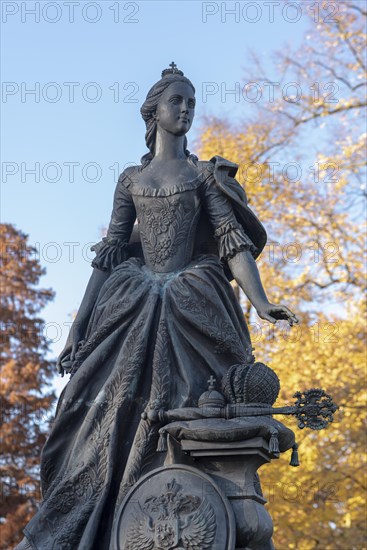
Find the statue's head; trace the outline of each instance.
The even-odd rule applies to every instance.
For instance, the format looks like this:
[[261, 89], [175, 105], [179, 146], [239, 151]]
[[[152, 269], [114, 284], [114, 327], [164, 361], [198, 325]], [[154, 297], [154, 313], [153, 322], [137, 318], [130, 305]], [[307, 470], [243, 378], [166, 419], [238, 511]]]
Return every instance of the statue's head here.
[[[141, 113], [146, 125], [146, 130], [145, 141], [150, 152], [142, 157], [142, 163], [144, 167], [154, 156], [157, 131], [159, 126], [177, 135], [184, 135], [189, 131], [194, 117], [195, 101], [195, 88], [189, 79], [185, 77], [182, 71], [178, 70], [174, 63], [172, 63], [172, 68], [162, 71], [162, 78], [152, 86], [147, 95], [146, 99], [141, 108]], [[187, 150], [187, 140], [185, 136], [184, 145], [185, 155], [189, 156], [191, 154]]]

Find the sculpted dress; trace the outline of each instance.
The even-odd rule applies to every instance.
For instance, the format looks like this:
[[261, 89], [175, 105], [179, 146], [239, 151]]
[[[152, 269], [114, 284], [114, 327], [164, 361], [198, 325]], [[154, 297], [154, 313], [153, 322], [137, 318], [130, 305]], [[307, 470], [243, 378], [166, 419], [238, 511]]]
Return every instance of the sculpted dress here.
[[[43, 451], [41, 468], [43, 504], [24, 531], [32, 546], [39, 550], [103, 550], [109, 548], [114, 511], [129, 489], [142, 474], [160, 464], [161, 456], [156, 450], [159, 427], [141, 418], [141, 413], [151, 407], [168, 409], [196, 405], [200, 395], [207, 387], [207, 380], [212, 375], [219, 381], [231, 365], [248, 361], [251, 345], [243, 314], [223, 267], [223, 261], [248, 248], [256, 256], [265, 243], [265, 231], [246, 204], [244, 191], [233, 178], [237, 166], [216, 156], [211, 162], [196, 162], [200, 173], [194, 180], [164, 188], [142, 187], [139, 182], [140, 167], [129, 168], [120, 176], [115, 193], [113, 211], [107, 237], [95, 247], [97, 254], [92, 266], [110, 273], [100, 291], [90, 319], [85, 337], [76, 355], [71, 378], [61, 397], [51, 433]], [[135, 243], [129, 242], [137, 217], [143, 259]]]

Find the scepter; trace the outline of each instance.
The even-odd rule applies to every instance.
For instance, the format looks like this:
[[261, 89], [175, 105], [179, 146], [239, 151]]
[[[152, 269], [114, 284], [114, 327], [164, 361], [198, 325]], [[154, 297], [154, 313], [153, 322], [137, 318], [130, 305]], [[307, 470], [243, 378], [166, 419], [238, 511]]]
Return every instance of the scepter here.
[[[307, 428], [314, 430], [320, 430], [327, 427], [329, 423], [333, 422], [333, 416], [338, 408], [334, 403], [332, 397], [322, 389], [318, 388], [313, 388], [303, 392], [297, 391], [293, 397], [296, 398], [294, 405], [279, 407], [275, 407], [259, 404], [232, 403], [222, 406], [218, 398], [218, 404], [204, 404], [198, 407], [191, 407], [166, 410], [153, 408], [142, 413], [142, 418], [149, 421], [166, 423], [178, 420], [182, 420], [186, 421], [207, 418], [222, 418], [226, 419], [261, 416], [278, 415], [291, 415], [296, 417], [298, 421], [298, 426], [300, 429]], [[212, 386], [213, 382], [211, 379], [210, 383]], [[209, 390], [214, 389], [209, 386]], [[220, 396], [219, 392], [214, 392]]]

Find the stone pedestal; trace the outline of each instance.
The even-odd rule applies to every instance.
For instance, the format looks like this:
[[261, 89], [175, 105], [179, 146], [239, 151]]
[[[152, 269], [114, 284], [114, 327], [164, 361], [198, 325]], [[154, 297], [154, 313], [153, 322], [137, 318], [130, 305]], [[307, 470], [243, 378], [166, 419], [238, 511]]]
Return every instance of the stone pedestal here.
[[152, 550], [182, 550], [190, 548], [204, 550], [275, 550], [272, 542], [273, 522], [265, 507], [266, 500], [263, 496], [257, 471], [264, 464], [278, 458], [280, 454], [292, 448], [291, 466], [299, 466], [297, 447], [293, 431], [272, 417], [273, 413], [296, 414], [300, 426], [320, 429], [332, 421], [332, 414], [336, 409], [330, 397], [323, 390], [315, 389], [296, 394], [298, 401], [294, 407], [273, 408], [279, 389], [279, 381], [275, 373], [261, 362], [247, 365], [233, 365], [221, 383], [227, 397], [215, 390], [215, 380], [210, 377], [208, 390], [202, 394], [196, 407], [169, 410], [153, 409], [144, 412], [142, 416], [147, 422], [162, 422], [157, 451], [166, 453], [164, 467], [153, 470], [136, 483], [121, 506], [114, 530], [115, 550], [141, 550], [141, 540]]
[[191, 465], [206, 473], [214, 480], [224, 496], [229, 500], [234, 513], [236, 525], [236, 550], [270, 550], [274, 549], [271, 539], [273, 531], [273, 525], [272, 520], [264, 505], [266, 501], [262, 494], [257, 471], [263, 464], [268, 463], [272, 459], [279, 457], [279, 453], [269, 453], [268, 441], [261, 437], [256, 437], [249, 440], [227, 443], [190, 441], [186, 440], [176, 441], [170, 437], [169, 445], [170, 449], [166, 460], [167, 464], [176, 464], [189, 461]]

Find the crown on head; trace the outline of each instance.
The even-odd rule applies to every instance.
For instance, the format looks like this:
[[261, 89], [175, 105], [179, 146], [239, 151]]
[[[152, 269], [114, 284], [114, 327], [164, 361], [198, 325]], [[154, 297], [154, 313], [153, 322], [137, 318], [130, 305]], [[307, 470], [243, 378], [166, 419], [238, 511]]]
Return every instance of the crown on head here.
[[170, 68], [168, 68], [162, 71], [162, 78], [172, 74], [179, 74], [180, 76], [184, 76], [184, 73], [180, 70], [178, 69], [176, 64], [172, 61], [170, 65], [169, 64]]

